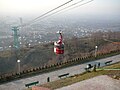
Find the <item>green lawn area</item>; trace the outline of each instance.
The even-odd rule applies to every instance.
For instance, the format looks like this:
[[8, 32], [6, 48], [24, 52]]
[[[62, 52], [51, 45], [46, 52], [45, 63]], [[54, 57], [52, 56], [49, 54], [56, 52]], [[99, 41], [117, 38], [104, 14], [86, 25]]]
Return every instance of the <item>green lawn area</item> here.
[[[69, 78], [64, 78], [56, 81], [50, 82], [39, 86], [49, 87], [48, 88], [54, 89], [69, 85], [73, 84], [74, 83], [82, 81], [96, 76], [103, 75], [108, 75], [112, 77], [117, 79], [120, 78], [120, 70], [98, 70], [95, 72], [91, 71], [93, 72], [86, 72], [82, 74], [77, 75], [68, 77]], [[120, 69], [120, 62], [115, 64], [108, 66], [102, 68], [109, 69]]]

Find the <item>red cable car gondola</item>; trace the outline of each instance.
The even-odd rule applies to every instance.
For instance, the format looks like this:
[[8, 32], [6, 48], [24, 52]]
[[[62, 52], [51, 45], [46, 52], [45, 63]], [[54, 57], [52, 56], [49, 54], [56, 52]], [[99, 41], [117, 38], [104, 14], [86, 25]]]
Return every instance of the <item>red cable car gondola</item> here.
[[59, 40], [56, 42], [54, 42], [54, 52], [57, 54], [64, 54], [64, 43], [61, 41], [63, 40], [62, 36], [62, 32], [61, 31], [57, 32], [60, 34]]

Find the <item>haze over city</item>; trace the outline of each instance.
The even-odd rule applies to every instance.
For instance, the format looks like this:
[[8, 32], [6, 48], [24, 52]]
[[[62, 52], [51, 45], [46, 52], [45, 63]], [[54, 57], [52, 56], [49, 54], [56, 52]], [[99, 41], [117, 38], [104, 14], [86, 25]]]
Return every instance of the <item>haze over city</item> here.
[[[69, 0], [0, 0], [0, 14], [1, 12], [0, 16], [4, 15], [5, 16], [10, 16], [25, 17], [23, 16], [29, 17], [33, 16], [33, 18], [34, 18], [54, 8], [68, 1]], [[107, 17], [115, 18], [113, 19], [119, 18], [120, 14], [120, 1], [118, 0], [93, 0], [92, 2], [87, 4], [83, 6], [78, 7], [73, 9], [70, 8], [70, 10], [66, 11], [63, 10], [60, 14], [57, 15], [62, 16], [67, 16], [67, 15], [72, 17], [75, 16], [79, 16], [80, 18], [80, 16], [84, 17], [82, 16], [89, 18], [94, 17], [109, 18]], [[74, 0], [67, 5], [66, 6], [67, 6], [77, 2], [81, 0]], [[77, 6], [85, 2], [89, 1], [91, 0], [83, 0], [83, 2], [82, 2], [77, 5], [75, 6]], [[63, 7], [62, 8], [66, 7], [65, 6]]]
[[[55, 38], [53, 34], [57, 31], [60, 30], [64, 31], [65, 34], [68, 34], [68, 37], [75, 36], [80, 37], [86, 35], [88, 35], [88, 32], [99, 31], [99, 30], [104, 31], [111, 31], [109, 30], [115, 31], [119, 31], [120, 25], [120, 17], [119, 19], [120, 13], [120, 1], [118, 0], [0, 0], [0, 29], [1, 35], [0, 33], [0, 38], [6, 37], [10, 37], [12, 39], [8, 41], [10, 41], [14, 38], [12, 37], [11, 37], [13, 33], [11, 29], [14, 25], [15, 26], [26, 23], [32, 20], [37, 17], [42, 15], [47, 12], [69, 1], [71, 1], [69, 3], [63, 6], [58, 9], [53, 11], [52, 13], [48, 14], [48, 17], [41, 20], [41, 18], [39, 19], [34, 23], [30, 27], [28, 24], [28, 28], [24, 28], [18, 32], [22, 33], [20, 35], [24, 37], [25, 35], [29, 37], [28, 39], [28, 43], [30, 38], [33, 39], [32, 35], [31, 34], [36, 32], [37, 33], [36, 38], [37, 36], [44, 37], [39, 41], [35, 43], [39, 43], [45, 41], [54, 40], [54, 38]], [[48, 39], [46, 33], [50, 33], [48, 34], [52, 36]], [[59, 10], [61, 11], [56, 13], [56, 11], [59, 11]], [[9, 45], [11, 44], [7, 44], [7, 48]], [[74, 5], [70, 7], [69, 6], [71, 5]], [[69, 8], [67, 8], [65, 7], [69, 7]], [[85, 2], [90, 2], [88, 3]], [[3, 46], [5, 45], [0, 45]]]

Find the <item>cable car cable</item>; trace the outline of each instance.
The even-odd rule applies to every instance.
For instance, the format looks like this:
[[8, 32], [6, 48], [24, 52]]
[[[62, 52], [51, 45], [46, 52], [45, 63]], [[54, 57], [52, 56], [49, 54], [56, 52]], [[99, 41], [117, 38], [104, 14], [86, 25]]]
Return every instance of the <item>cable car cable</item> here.
[[76, 8], [78, 8], [79, 7], [87, 4], [94, 1], [95, 0], [92, 0], [88, 1], [84, 3], [74, 7], [69, 10]]
[[23, 25], [19, 25], [18, 27], [22, 26], [22, 27], [27, 25], [33, 22], [39, 18], [40, 18], [54, 11], [55, 10], [56, 10], [64, 6], [73, 1], [74, 0], [70, 0], [65, 3], [49, 11], [41, 15], [27, 23]]
[[73, 1], [74, 0], [71, 0], [67, 2], [51, 10], [39, 16], [33, 20], [31, 21], [33, 21], [43, 16], [44, 16], [49, 13], [55, 11], [53, 10], [57, 10], [57, 9], [62, 7], [63, 6], [64, 6], [69, 3]]
[[[48, 17], [60, 12], [66, 9], [78, 4], [83, 1], [85, 0], [82, 0], [78, 2], [66, 7], [55, 12], [50, 14], [47, 16], [43, 17], [40, 19], [38, 20], [41, 20]], [[67, 10], [66, 11], [79, 7], [89, 3], [95, 0], [91, 0], [89, 1], [79, 5]]]
[[63, 11], [63, 10], [73, 6], [80, 3], [84, 1], [85, 0], [80, 0], [82, 1], [79, 1], [71, 5], [61, 9], [48, 15], [49, 16], [45, 16], [42, 18], [38, 20], [40, 20], [53, 15], [61, 11]]
[[[36, 22], [37, 19], [40, 20], [41, 20], [48, 17], [53, 15], [66, 9], [78, 4], [86, 0], [82, 0], [75, 3], [71, 5], [61, 9], [55, 12], [54, 13], [53, 11], [54, 11], [62, 7], [63, 6], [64, 6], [69, 3], [73, 1], [74, 0], [71, 0], [67, 2], [49, 11], [41, 15], [27, 23], [22, 25], [17, 26], [20, 27], [22, 26], [23, 27], [31, 24], [35, 22]], [[69, 10], [82, 6], [91, 2], [95, 0], [91, 0], [89, 1], [88, 1], [84, 3], [74, 7], [70, 9]], [[68, 11], [67, 9], [66, 11]], [[52, 12], [53, 12], [52, 14], [51, 11]], [[50, 12], [51, 14], [49, 14]], [[46, 15], [48, 16], [45, 16]], [[39, 19], [39, 18], [40, 18], [41, 19]]]

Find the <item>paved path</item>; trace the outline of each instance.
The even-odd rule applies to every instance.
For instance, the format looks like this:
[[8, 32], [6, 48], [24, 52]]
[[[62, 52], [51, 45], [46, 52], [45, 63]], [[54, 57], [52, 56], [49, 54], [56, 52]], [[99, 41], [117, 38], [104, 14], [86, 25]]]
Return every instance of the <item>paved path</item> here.
[[26, 88], [25, 85], [26, 84], [31, 82], [38, 81], [40, 82], [40, 84], [46, 83], [47, 81], [47, 77], [50, 77], [50, 81], [54, 81], [59, 79], [58, 76], [59, 75], [67, 73], [70, 73], [70, 75], [79, 74], [85, 71], [84, 69], [84, 67], [85, 69], [87, 64], [91, 64], [94, 65], [96, 63], [100, 62], [102, 66], [106, 65], [104, 63], [108, 61], [112, 60], [111, 64], [113, 63], [120, 62], [120, 55], [115, 55], [117, 56], [113, 56], [108, 58], [101, 59], [96, 61], [90, 62], [87, 63], [74, 66], [73, 66], [66, 68], [54, 71], [47, 73], [42, 74], [35, 76], [23, 79], [18, 80], [4, 84], [0, 85], [0, 90], [24, 90]]

